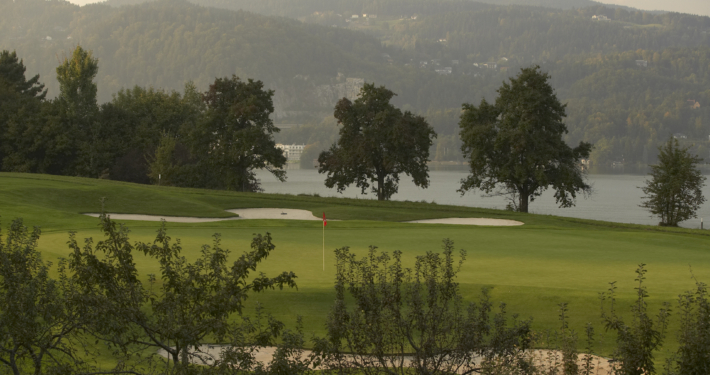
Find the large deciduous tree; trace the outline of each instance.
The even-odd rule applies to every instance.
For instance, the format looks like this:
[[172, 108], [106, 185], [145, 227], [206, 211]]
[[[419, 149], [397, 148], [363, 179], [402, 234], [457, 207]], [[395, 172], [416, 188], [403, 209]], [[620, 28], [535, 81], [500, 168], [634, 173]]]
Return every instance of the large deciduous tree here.
[[516, 209], [522, 212], [528, 212], [528, 204], [550, 187], [554, 189], [557, 203], [562, 207], [569, 207], [574, 205], [577, 192], [589, 193], [592, 189], [586, 182], [580, 164], [581, 158], [588, 158], [592, 145], [583, 141], [575, 148], [568, 147], [562, 136], [568, 132], [563, 120], [565, 116], [565, 105], [561, 104], [549, 83], [549, 74], [541, 72], [539, 65], [520, 70], [520, 74], [498, 89], [499, 96], [491, 106], [484, 98], [478, 107], [464, 103], [460, 123], [463, 155], [470, 160], [470, 175], [461, 181], [461, 187], [458, 191], [463, 194], [470, 190], [479, 189], [484, 192], [509, 195]]
[[387, 200], [398, 191], [399, 175], [403, 173], [412, 177], [415, 185], [425, 188], [429, 185], [427, 162], [429, 158], [429, 149], [436, 134], [423, 117], [399, 110], [389, 103], [395, 94], [383, 86], [377, 87], [373, 84], [365, 84], [360, 93], [360, 97], [353, 102], [344, 97], [336, 104], [334, 115], [341, 126], [338, 142], [319, 155], [319, 173], [327, 173], [326, 186], [330, 188], [336, 186], [339, 193], [353, 182], [364, 193], [372, 185], [372, 192], [377, 194], [378, 200]]
[[281, 181], [285, 181], [285, 171], [281, 169], [286, 164], [286, 158], [281, 149], [275, 147], [273, 134], [280, 131], [269, 117], [274, 110], [272, 99], [274, 92], [270, 90], [264, 90], [262, 82], [249, 79], [246, 83], [235, 76], [229, 78], [217, 78], [203, 97], [206, 107], [205, 117], [198, 127], [192, 133], [192, 154], [201, 164], [198, 172], [202, 186], [241, 191], [260, 191], [258, 182], [253, 169], [266, 169]]
[[690, 154], [687, 148], [680, 147], [677, 139], [671, 139], [659, 148], [659, 164], [651, 166], [650, 179], [646, 181], [646, 186], [640, 188], [646, 195], [641, 207], [647, 208], [652, 214], [660, 217], [661, 221], [658, 225], [665, 226], [677, 226], [680, 222], [697, 216], [696, 211], [705, 201], [702, 191], [706, 179], [695, 165], [703, 159]]

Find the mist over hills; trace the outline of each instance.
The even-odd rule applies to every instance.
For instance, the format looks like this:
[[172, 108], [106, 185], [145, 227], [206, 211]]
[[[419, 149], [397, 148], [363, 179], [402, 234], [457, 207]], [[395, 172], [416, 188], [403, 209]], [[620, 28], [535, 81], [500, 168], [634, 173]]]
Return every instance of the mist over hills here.
[[[244, 10], [261, 14], [297, 18], [307, 16], [315, 12], [330, 11], [344, 13], [369, 13], [393, 15], [397, 15], [404, 10], [406, 12], [414, 12], [421, 15], [440, 13], [456, 9], [463, 10], [471, 10], [475, 8], [480, 8], [481, 3], [499, 6], [518, 5], [565, 9], [580, 8], [603, 5], [598, 2], [590, 0], [481, 0], [477, 1], [465, 0], [404, 0], [392, 1], [370, 0], [191, 0], [190, 2], [200, 5], [235, 10]], [[156, 0], [107, 0], [105, 3], [113, 6], [134, 5]], [[604, 5], [610, 8], [617, 8], [632, 9], [627, 7], [614, 5]]]
[[[467, 1], [421, 0], [247, 0], [223, 1], [218, 0], [162, 1], [115, 7], [103, 3], [79, 7], [63, 1], [26, 0], [0, 3], [0, 49], [16, 50], [28, 68], [27, 75], [40, 73], [51, 97], [58, 93], [54, 70], [60, 58], [78, 43], [99, 58], [98, 90], [100, 102], [109, 101], [118, 90], [138, 85], [179, 91], [190, 80], [203, 90], [216, 77], [232, 75], [263, 80], [268, 88], [275, 90], [276, 123], [311, 124], [281, 134], [282, 141], [328, 144], [335, 125], [321, 120], [332, 112], [332, 106], [339, 96], [356, 94], [359, 81], [376, 82], [396, 91], [395, 104], [426, 116], [440, 135], [437, 146], [444, 150], [431, 153], [439, 160], [457, 160], [458, 111], [463, 102], [477, 102], [484, 97], [492, 101], [501, 82], [524, 66], [539, 64], [551, 74], [560, 99], [568, 104], [568, 142], [584, 140], [596, 143], [593, 159], [602, 165], [618, 161], [641, 164], [655, 161], [655, 146], [673, 134], [682, 133], [702, 156], [708, 156], [710, 128], [710, 18], [673, 13], [661, 14], [601, 6], [595, 2], [580, 0], [576, 9], [554, 9], [554, 1], [528, 2], [535, 6], [513, 5], [500, 6]], [[115, 6], [122, 0], [111, 0]]]

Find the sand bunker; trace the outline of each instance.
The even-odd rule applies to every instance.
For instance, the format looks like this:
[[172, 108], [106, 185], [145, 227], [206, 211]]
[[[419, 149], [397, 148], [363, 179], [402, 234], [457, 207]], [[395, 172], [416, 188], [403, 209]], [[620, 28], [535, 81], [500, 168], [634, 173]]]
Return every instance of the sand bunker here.
[[300, 220], [322, 220], [322, 218], [316, 217], [309, 210], [293, 209], [269, 208], [251, 208], [247, 209], [231, 209], [226, 211], [233, 213], [238, 214], [241, 219], [277, 219]]
[[[166, 222], [187, 223], [202, 223], [234, 220], [255, 219], [300, 220], [315, 221], [323, 219], [315, 216], [309, 210], [278, 208], [247, 208], [245, 209], [231, 209], [225, 211], [239, 215], [239, 217], [223, 218], [206, 218], [167, 216], [155, 215], [129, 214], [119, 214], [113, 213], [107, 214], [114, 220], [158, 221], [165, 220]], [[445, 218], [441, 219], [436, 219], [409, 221], [408, 223], [446, 224], [461, 225], [496, 226], [514, 226], [523, 225], [524, 223], [512, 220], [483, 218]], [[84, 215], [95, 217], [99, 217], [98, 213], [88, 213]]]
[[[309, 211], [305, 210], [293, 209], [267, 208], [254, 208], [252, 209], [234, 209], [226, 211], [239, 215], [239, 217], [225, 218], [208, 218], [186, 217], [152, 215], [130, 214], [123, 214], [109, 213], [110, 218], [114, 220], [158, 221], [165, 220], [166, 222], [187, 223], [200, 223], [249, 219], [276, 219], [299, 220], [323, 220], [315, 216]], [[86, 213], [85, 215], [95, 217], [99, 217], [98, 213]]]
[[[124, 220], [147, 221], [158, 221], [165, 220], [166, 222], [187, 223], [201, 223], [234, 220], [242, 219], [240, 217], [226, 218], [208, 218], [186, 217], [152, 215], [130, 214], [124, 214], [108, 213], [107, 215], [113, 220]], [[96, 213], [87, 213], [84, 215], [95, 217], [99, 217], [100, 215]]]
[[441, 219], [434, 219], [410, 221], [406, 222], [408, 223], [442, 224], [465, 225], [490, 226], [517, 226], [525, 224], [519, 221], [502, 219], [478, 218], [443, 218]]

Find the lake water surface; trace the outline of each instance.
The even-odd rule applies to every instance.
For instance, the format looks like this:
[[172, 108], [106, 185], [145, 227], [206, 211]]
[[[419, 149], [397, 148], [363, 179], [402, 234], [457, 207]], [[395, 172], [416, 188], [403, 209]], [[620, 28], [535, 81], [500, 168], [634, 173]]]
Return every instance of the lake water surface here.
[[[644, 185], [647, 176], [639, 175], [616, 175], [590, 174], [588, 178], [594, 190], [590, 198], [578, 197], [576, 206], [571, 208], [558, 208], [551, 190], [546, 191], [543, 195], [530, 204], [529, 208], [532, 213], [554, 215], [628, 223], [656, 225], [660, 219], [650, 216], [649, 212], [638, 205], [642, 202], [643, 193], [639, 187]], [[399, 192], [393, 196], [393, 200], [427, 201], [442, 204], [501, 209], [506, 207], [507, 201], [502, 197], [482, 197], [480, 192], [470, 192], [462, 196], [456, 191], [460, 186], [460, 180], [468, 175], [465, 170], [451, 170], [449, 171], [430, 171], [430, 187], [426, 189], [417, 188], [406, 176], [401, 176]], [[324, 184], [325, 176], [312, 169], [295, 169], [287, 171], [288, 180], [282, 184], [267, 172], [260, 170], [257, 174], [266, 193], [315, 194], [322, 196], [335, 196], [364, 199], [377, 199], [371, 194], [361, 195], [359, 189], [351, 187], [341, 194], [334, 189], [328, 189]], [[710, 204], [706, 202], [698, 212], [698, 218], [680, 223], [683, 228], [700, 228], [700, 217], [710, 220]], [[706, 187], [704, 195], [710, 198]], [[709, 223], [705, 223], [704, 227], [708, 228]]]

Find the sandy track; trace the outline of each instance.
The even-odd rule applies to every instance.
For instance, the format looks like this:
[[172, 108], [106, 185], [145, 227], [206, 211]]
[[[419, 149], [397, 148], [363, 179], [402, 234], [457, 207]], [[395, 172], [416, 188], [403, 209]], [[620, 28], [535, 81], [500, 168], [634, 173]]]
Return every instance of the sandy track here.
[[410, 221], [406, 223], [415, 223], [438, 224], [468, 225], [485, 226], [517, 226], [525, 224], [519, 221], [502, 219], [478, 218], [443, 218], [441, 219], [434, 219]]
[[[190, 362], [197, 364], [212, 364], [221, 357], [222, 351], [227, 348], [225, 345], [213, 344], [214, 345], [206, 344], [190, 352]], [[539, 349], [535, 349], [528, 352], [529, 357], [537, 366], [544, 367], [548, 367], [553, 364], [560, 364], [561, 360], [561, 352], [552, 350]], [[592, 361], [594, 368], [592, 374], [599, 375], [605, 375], [610, 373], [611, 365], [608, 359], [597, 356], [592, 356]], [[263, 347], [258, 349], [255, 355], [255, 360], [265, 365], [269, 364], [272, 360], [276, 349], [275, 347]], [[410, 356], [404, 356], [404, 365], [409, 368], [414, 358]], [[579, 353], [577, 365], [581, 368], [584, 363], [584, 354]], [[301, 354], [301, 359], [305, 360], [312, 352], [309, 350], [304, 350]], [[161, 348], [157, 353], [161, 356], [168, 358], [167, 352]], [[474, 361], [478, 362], [482, 359], [477, 357]]]

